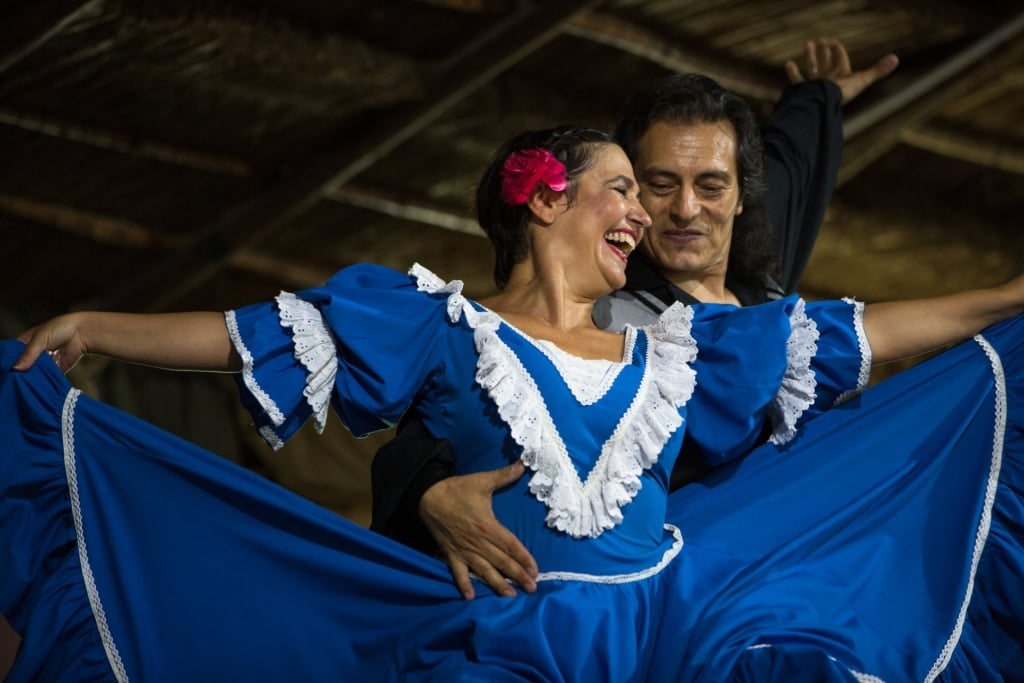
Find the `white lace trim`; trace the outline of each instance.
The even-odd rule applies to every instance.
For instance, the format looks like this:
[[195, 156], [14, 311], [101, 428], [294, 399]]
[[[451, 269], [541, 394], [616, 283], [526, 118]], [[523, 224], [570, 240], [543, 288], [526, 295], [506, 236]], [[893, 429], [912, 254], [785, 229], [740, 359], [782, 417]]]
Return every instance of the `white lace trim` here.
[[292, 293], [283, 291], [275, 299], [278, 306], [281, 325], [292, 330], [294, 356], [306, 368], [307, 376], [303, 393], [312, 411], [317, 432], [322, 434], [326, 423], [332, 391], [334, 387], [338, 369], [337, 349], [333, 336], [325, 323], [321, 312], [312, 304], [297, 297]]
[[678, 554], [684, 545], [680, 530], [672, 524], [665, 524], [664, 528], [672, 534], [674, 542], [664, 553], [658, 563], [651, 567], [636, 572], [610, 575], [602, 575], [574, 572], [539, 572], [535, 580], [539, 582], [556, 580], [571, 581], [577, 581], [607, 584], [616, 584], [633, 582], [645, 579], [660, 573]]
[[842, 393], [835, 399], [833, 406], [840, 404], [863, 391], [869, 382], [872, 363], [872, 351], [864, 327], [864, 303], [848, 297], [841, 300], [853, 306], [853, 324], [861, 357], [861, 364], [858, 374], [857, 385], [853, 388]]
[[588, 359], [580, 358], [564, 351], [551, 342], [544, 340], [535, 340], [525, 335], [522, 336], [529, 341], [549, 359], [578, 403], [584, 406], [592, 405], [605, 396], [620, 374], [623, 368], [627, 366], [635, 345], [636, 329], [628, 326], [624, 330], [625, 335], [623, 360], [618, 362], [600, 359]]
[[449, 319], [455, 323], [465, 314], [472, 328], [479, 317], [476, 310], [468, 302], [462, 293], [463, 281], [459, 280], [453, 280], [447, 283], [435, 274], [418, 263], [414, 263], [407, 273], [416, 279], [418, 291], [433, 293], [449, 293], [446, 310]]
[[994, 412], [993, 441], [989, 472], [986, 485], [984, 504], [975, 537], [970, 573], [961, 607], [954, 628], [925, 679], [925, 683], [932, 683], [947, 667], [954, 651], [959, 643], [974, 588], [976, 572], [989, 534], [992, 518], [992, 509], [995, 501], [1001, 468], [1007, 417], [1007, 397], [1004, 370], [998, 353], [982, 335], [978, 335], [973, 338], [980, 346], [990, 361], [994, 383]]
[[817, 342], [819, 335], [816, 322], [807, 316], [805, 310], [805, 301], [798, 299], [790, 316], [791, 332], [787, 342], [787, 367], [780, 389], [767, 411], [773, 426], [773, 432], [769, 439], [773, 444], [782, 445], [791, 440], [796, 432], [796, 423], [806, 410], [813, 404], [816, 394], [816, 377], [810, 363], [817, 352]]
[[66, 395], [62, 411], [62, 440], [64, 452], [64, 463], [69, 492], [70, 504], [77, 541], [77, 547], [84, 585], [97, 628], [112, 672], [119, 683], [128, 683], [129, 678], [108, 624], [88, 555], [77, 475], [74, 432], [74, 421], [76, 405], [81, 392], [72, 388]]
[[251, 353], [246, 346], [239, 330], [235, 311], [231, 310], [225, 312], [225, 321], [229, 336], [242, 361], [242, 370], [243, 380], [247, 388], [276, 427], [284, 423], [286, 417], [267, 392], [262, 389], [255, 377], [254, 372], [255, 361]]
[[259, 428], [258, 433], [271, 448], [275, 451], [279, 450], [284, 447], [284, 442], [271, 426], [265, 425]]
[[683, 422], [679, 410], [692, 395], [696, 375], [690, 365], [696, 356], [696, 343], [690, 335], [692, 309], [681, 305], [668, 308], [655, 324], [645, 329], [649, 340], [643, 377], [632, 402], [604, 446], [586, 481], [582, 483], [536, 383], [517, 357], [496, 333], [503, 320], [491, 311], [478, 311], [461, 295], [462, 283], [457, 280], [447, 284], [417, 263], [410, 270], [420, 291], [449, 293], [447, 311], [452, 322], [464, 315], [473, 332], [478, 355], [476, 380], [494, 402], [514, 441], [522, 448], [521, 460], [534, 472], [529, 484], [531, 493], [548, 507], [547, 525], [577, 538], [595, 537], [622, 522], [622, 507], [633, 499], [641, 487], [640, 475], [658, 461], [662, 447]]

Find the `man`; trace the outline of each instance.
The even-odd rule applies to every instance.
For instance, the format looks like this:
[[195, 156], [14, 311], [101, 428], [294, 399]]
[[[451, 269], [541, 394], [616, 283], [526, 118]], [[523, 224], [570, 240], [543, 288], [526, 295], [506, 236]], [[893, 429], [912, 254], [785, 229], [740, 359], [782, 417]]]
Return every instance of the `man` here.
[[[627, 266], [627, 286], [595, 307], [594, 320], [602, 328], [618, 330], [625, 324], [648, 324], [674, 301], [753, 305], [792, 293], [808, 259], [838, 174], [842, 140], [840, 107], [897, 66], [895, 55], [887, 55], [868, 70], [854, 72], [839, 41], [820, 39], [805, 45], [805, 64], [810, 82], [792, 61], [785, 66], [792, 86], [782, 97], [762, 136], [748, 104], [707, 77], [677, 74], [653, 83], [630, 97], [615, 135], [634, 164], [643, 204], [653, 222]], [[515, 481], [525, 472], [520, 462], [493, 472], [454, 477], [453, 460], [445, 442], [435, 441], [419, 423], [400, 425], [399, 436], [379, 451], [373, 462], [373, 529], [426, 552], [441, 551], [463, 596], [473, 598], [471, 571], [502, 595], [516, 594], [506, 579], [532, 593], [537, 567], [524, 546], [493, 517], [491, 492]], [[708, 466], [684, 446], [670, 483], [672, 490], [701, 476]]]

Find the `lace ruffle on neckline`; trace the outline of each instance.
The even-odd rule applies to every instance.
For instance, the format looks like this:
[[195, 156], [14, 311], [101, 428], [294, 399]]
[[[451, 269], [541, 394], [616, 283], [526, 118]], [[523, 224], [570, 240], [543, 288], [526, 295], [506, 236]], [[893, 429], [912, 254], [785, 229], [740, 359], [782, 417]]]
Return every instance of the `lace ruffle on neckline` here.
[[578, 402], [584, 406], [592, 405], [600, 400], [612, 386], [624, 367], [628, 365], [634, 349], [636, 337], [636, 328], [628, 327], [624, 330], [625, 338], [623, 360], [618, 362], [598, 359], [583, 359], [564, 351], [552, 342], [533, 339], [521, 333], [522, 337], [527, 340], [547, 357], [555, 367], [568, 388]]
[[606, 443], [585, 481], [581, 481], [537, 385], [518, 357], [497, 334], [503, 320], [494, 312], [478, 310], [463, 297], [461, 281], [447, 283], [417, 263], [409, 271], [420, 291], [448, 294], [447, 313], [454, 323], [464, 316], [473, 333], [478, 356], [476, 380], [494, 402], [514, 441], [522, 448], [521, 459], [533, 472], [529, 485], [530, 492], [548, 508], [546, 523], [576, 538], [595, 537], [622, 522], [622, 508], [632, 500], [640, 489], [642, 473], [656, 463], [665, 444], [683, 423], [680, 408], [689, 400], [695, 385], [695, 372], [690, 365], [696, 356], [696, 343], [690, 334], [692, 309], [678, 304], [668, 308], [656, 324], [642, 329], [648, 340], [643, 377], [632, 401]]

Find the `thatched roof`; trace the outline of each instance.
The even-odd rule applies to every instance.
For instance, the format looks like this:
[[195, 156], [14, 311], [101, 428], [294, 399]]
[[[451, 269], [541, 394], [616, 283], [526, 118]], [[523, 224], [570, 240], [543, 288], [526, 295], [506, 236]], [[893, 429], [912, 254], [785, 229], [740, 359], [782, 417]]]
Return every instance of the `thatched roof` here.
[[0, 145], [7, 163], [0, 166], [0, 235], [8, 247], [2, 303], [27, 320], [82, 306], [162, 309], [185, 305], [230, 306], [284, 287], [311, 285], [343, 264], [370, 259], [403, 268], [415, 258], [447, 276], [460, 276], [478, 291], [490, 287], [487, 250], [471, 221], [467, 197], [487, 156], [502, 138], [521, 128], [575, 120], [609, 128], [625, 95], [640, 81], [670, 70], [700, 70], [747, 95], [765, 113], [784, 84], [783, 61], [798, 56], [803, 39], [825, 34], [843, 39], [855, 64], [863, 67], [891, 50], [903, 59], [898, 72], [849, 105], [843, 181], [803, 287], [811, 295], [855, 294], [866, 299], [923, 293], [1001, 279], [1017, 268], [1024, 175], [1024, 14], [1018, 2], [737, 0], [562, 2], [496, 0], [411, 2], [45, 1], [0, 4]]

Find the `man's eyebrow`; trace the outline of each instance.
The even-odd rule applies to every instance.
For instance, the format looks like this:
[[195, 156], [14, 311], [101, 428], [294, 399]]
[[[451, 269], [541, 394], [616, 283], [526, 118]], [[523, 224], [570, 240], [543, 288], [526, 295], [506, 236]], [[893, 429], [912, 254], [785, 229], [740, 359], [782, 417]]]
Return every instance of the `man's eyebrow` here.
[[[678, 182], [682, 177], [679, 173], [667, 169], [655, 167], [643, 169], [638, 175], [643, 180], [647, 180], [657, 177], [671, 179]], [[697, 174], [697, 179], [702, 180], [713, 179], [731, 183], [735, 181], [734, 175], [726, 171], [714, 169], [708, 169]]]
[[714, 169], [709, 169], [698, 174], [698, 179], [717, 179], [726, 182], [733, 182], [734, 178], [732, 174], [728, 172]]
[[657, 176], [670, 178], [678, 180], [682, 177], [677, 173], [664, 168], [654, 167], [646, 167], [638, 174], [641, 178], [646, 179]]

